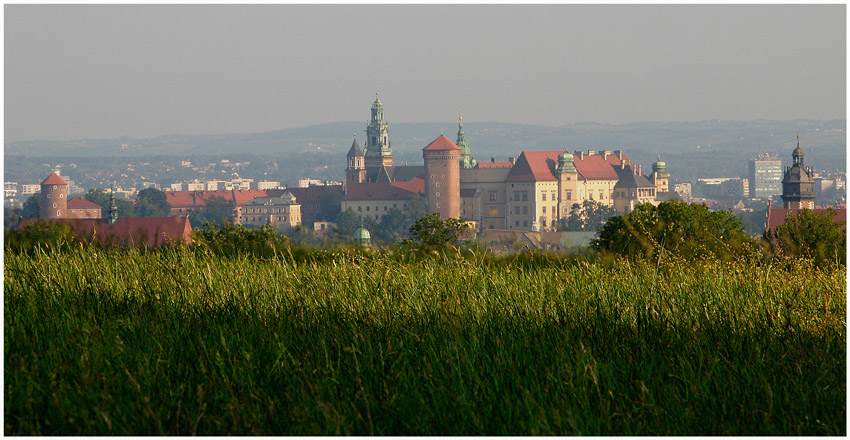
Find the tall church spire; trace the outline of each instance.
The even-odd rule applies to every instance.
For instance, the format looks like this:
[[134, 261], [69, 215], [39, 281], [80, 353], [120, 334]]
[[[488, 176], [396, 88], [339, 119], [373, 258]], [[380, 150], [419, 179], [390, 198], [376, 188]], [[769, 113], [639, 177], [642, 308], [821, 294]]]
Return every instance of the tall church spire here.
[[393, 167], [393, 155], [388, 133], [388, 125], [384, 118], [384, 109], [376, 91], [376, 98], [371, 107], [371, 120], [366, 130], [367, 138], [364, 146], [365, 164], [367, 171], [367, 179], [372, 182], [382, 166], [389, 167]]
[[465, 138], [465, 135], [463, 129], [462, 115], [459, 115], [459, 120], [456, 144], [461, 148], [460, 162], [461, 168], [466, 169], [473, 168], [477, 163], [477, 161], [471, 157], [471, 150]]

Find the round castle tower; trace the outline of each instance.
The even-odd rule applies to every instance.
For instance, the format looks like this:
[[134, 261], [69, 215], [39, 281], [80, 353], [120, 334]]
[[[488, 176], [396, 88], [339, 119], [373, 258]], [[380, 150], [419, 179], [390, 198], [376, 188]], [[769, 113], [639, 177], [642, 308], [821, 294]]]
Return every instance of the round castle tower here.
[[67, 210], [67, 201], [68, 183], [55, 172], [41, 182], [41, 193], [40, 218], [52, 219], [65, 218]]
[[439, 213], [442, 219], [460, 217], [460, 167], [461, 149], [444, 135], [440, 136], [423, 149], [423, 155], [425, 167], [425, 189], [430, 213]]

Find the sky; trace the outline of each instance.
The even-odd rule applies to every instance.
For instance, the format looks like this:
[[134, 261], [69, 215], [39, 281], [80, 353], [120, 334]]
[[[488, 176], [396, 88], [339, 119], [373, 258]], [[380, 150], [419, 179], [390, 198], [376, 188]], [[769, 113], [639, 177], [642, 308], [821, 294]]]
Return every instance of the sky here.
[[377, 91], [389, 122], [448, 122], [462, 114], [465, 122], [505, 122], [556, 126], [582, 122], [617, 124], [652, 121], [846, 119], [846, 5], [316, 5], [306, 5], [4, 5], [4, 141], [155, 137], [168, 134], [252, 133], [341, 121], [366, 121]]

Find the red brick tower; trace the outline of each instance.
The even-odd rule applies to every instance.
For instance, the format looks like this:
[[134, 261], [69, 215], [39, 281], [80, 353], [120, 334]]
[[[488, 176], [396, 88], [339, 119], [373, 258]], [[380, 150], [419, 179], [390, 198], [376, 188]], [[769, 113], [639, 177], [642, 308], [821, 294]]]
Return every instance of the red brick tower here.
[[423, 149], [423, 155], [425, 166], [425, 190], [430, 214], [439, 212], [442, 219], [460, 217], [460, 159], [462, 149], [443, 135], [441, 135]]
[[65, 218], [67, 210], [67, 198], [68, 186], [67, 182], [54, 172], [43, 181], [41, 183], [41, 196], [40, 217], [50, 219]]

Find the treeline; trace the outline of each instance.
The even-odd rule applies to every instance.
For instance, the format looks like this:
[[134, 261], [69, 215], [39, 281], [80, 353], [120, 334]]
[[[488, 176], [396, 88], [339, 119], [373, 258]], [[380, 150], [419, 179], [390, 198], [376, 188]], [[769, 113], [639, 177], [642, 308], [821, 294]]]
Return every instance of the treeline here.
[[[846, 234], [844, 224], [833, 222], [834, 211], [815, 212], [802, 209], [797, 216], [789, 216], [785, 223], [758, 240], [747, 234], [741, 221], [728, 211], [711, 212], [703, 205], [672, 201], [657, 205], [642, 204], [629, 214], [611, 217], [605, 222], [589, 248], [580, 252], [583, 258], [601, 258], [624, 257], [633, 259], [654, 260], [665, 254], [692, 261], [707, 260], [724, 261], [745, 260], [757, 263], [764, 260], [798, 258], [810, 260], [819, 267], [846, 265]], [[301, 227], [278, 229], [268, 225], [258, 228], [208, 222], [192, 231], [192, 247], [227, 256], [250, 256], [268, 258], [284, 255], [305, 257], [334, 249], [359, 247], [352, 234], [357, 227], [369, 227], [378, 237], [372, 248], [392, 252], [491, 252], [474, 239], [474, 233], [468, 224], [459, 219], [441, 219], [438, 214], [425, 215], [413, 222], [399, 212], [385, 215], [380, 223], [370, 219], [360, 220], [359, 216], [349, 212], [338, 215], [339, 226], [336, 231], [321, 239], [312, 231]], [[5, 245], [10, 251], [21, 252], [46, 244], [65, 246], [82, 243], [102, 246], [89, 237], [75, 237], [68, 226], [40, 224], [6, 232]], [[543, 259], [560, 257], [530, 250], [524, 253]]]

